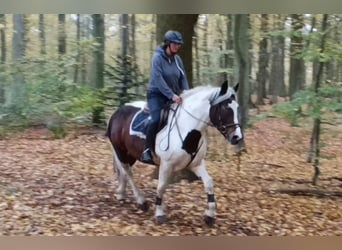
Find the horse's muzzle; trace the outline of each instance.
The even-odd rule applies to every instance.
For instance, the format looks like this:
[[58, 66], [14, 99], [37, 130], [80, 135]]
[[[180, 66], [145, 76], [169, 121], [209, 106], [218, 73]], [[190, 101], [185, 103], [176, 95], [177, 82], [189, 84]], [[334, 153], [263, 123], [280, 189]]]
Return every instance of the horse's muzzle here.
[[238, 143], [241, 139], [242, 141], [242, 137], [236, 136], [238, 135], [234, 135], [230, 140], [230, 143], [233, 145], [239, 144]]

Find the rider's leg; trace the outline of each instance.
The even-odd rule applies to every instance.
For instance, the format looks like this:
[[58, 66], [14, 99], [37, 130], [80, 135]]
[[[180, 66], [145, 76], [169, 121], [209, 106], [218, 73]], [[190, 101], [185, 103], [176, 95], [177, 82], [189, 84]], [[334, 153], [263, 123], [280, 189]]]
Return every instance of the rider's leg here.
[[158, 96], [148, 96], [148, 105], [150, 110], [151, 118], [147, 131], [146, 138], [145, 147], [142, 156], [140, 160], [145, 163], [154, 164], [152, 154], [153, 149], [154, 151], [155, 144], [155, 140], [159, 123], [160, 117], [160, 113], [161, 109], [163, 106], [164, 100]]

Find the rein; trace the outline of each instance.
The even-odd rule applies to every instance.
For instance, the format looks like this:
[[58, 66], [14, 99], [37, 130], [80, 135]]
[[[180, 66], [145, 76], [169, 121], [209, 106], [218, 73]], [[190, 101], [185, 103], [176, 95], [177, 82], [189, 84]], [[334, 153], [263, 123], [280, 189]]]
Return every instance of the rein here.
[[210, 122], [205, 121], [196, 117], [188, 111], [182, 106], [180, 107], [190, 116], [196, 120], [206, 124], [209, 126], [213, 126], [214, 125]]
[[[204, 123], [210, 126], [212, 126], [212, 124], [202, 120], [194, 116], [188, 111], [185, 108], [180, 105], [176, 105], [178, 106], [174, 109], [171, 108], [169, 109], [173, 111], [173, 114], [169, 125], [168, 136], [167, 134], [168, 140], [168, 141], [166, 149], [163, 151], [167, 151], [169, 149], [170, 141], [170, 133], [172, 130], [174, 125], [176, 125], [177, 131], [182, 143], [184, 143], [184, 140], [181, 135], [179, 125], [177, 121], [176, 114], [180, 106], [188, 115], [189, 115], [196, 120]], [[190, 154], [191, 159], [190, 160], [188, 164], [184, 167], [188, 167], [194, 159], [203, 144], [203, 140], [200, 145], [197, 147], [196, 151]], [[172, 126], [173, 120], [175, 120], [174, 124]]]

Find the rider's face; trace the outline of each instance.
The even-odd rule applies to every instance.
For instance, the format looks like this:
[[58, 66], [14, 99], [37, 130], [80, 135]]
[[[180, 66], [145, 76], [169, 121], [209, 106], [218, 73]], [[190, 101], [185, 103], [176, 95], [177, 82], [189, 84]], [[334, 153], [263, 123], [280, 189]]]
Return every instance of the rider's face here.
[[181, 44], [171, 42], [170, 45], [170, 51], [174, 54], [178, 53], [179, 47], [180, 49]]

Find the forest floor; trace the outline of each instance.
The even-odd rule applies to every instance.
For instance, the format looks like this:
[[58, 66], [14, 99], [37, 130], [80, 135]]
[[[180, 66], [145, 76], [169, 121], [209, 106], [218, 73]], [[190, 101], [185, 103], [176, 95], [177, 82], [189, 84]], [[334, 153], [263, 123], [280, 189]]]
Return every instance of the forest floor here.
[[207, 167], [214, 180], [217, 205], [217, 217], [215, 226], [209, 227], [203, 222], [203, 214], [207, 204], [203, 185], [199, 180], [192, 183], [183, 181], [169, 186], [164, 199], [168, 220], [168, 224], [160, 225], [154, 221], [154, 204], [157, 181], [150, 177], [154, 167], [137, 163], [134, 170], [135, 179], [144, 192], [151, 206], [149, 211], [145, 213], [137, 209], [132, 193], [129, 187], [128, 198], [123, 204], [116, 200], [114, 194], [117, 183], [112, 170], [112, 151], [109, 142], [103, 135], [103, 131], [88, 129], [79, 130], [63, 139], [52, 139], [50, 132], [43, 128], [34, 128], [0, 139], [0, 235], [337, 235], [342, 236], [342, 125], [333, 126], [328, 124], [324, 124], [321, 139], [325, 146], [321, 150], [320, 168], [321, 172], [316, 187], [310, 183], [314, 172], [312, 164], [306, 162], [312, 126], [310, 122], [304, 122], [302, 127], [291, 127], [287, 121], [277, 118], [268, 118], [254, 123], [252, 128], [245, 131], [245, 140], [248, 152], [241, 155], [239, 163], [233, 147], [228, 145], [217, 131], [209, 128], [209, 149], [207, 157]]

